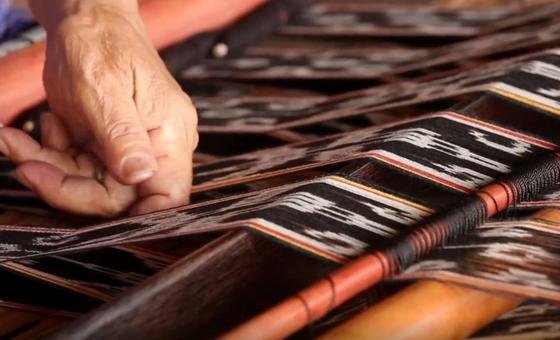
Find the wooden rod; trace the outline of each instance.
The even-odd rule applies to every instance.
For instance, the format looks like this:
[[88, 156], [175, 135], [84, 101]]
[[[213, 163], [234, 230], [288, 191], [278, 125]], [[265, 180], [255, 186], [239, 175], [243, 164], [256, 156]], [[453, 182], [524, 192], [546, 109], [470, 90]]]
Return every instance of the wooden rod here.
[[426, 280], [419, 282], [388, 298], [339, 326], [322, 335], [319, 339], [324, 340], [351, 339], [393, 339], [397, 340], [414, 339], [462, 339], [467, 337], [507, 312], [518, 306], [522, 299], [512, 297], [500, 296], [489, 293], [452, 284], [448, 284]]

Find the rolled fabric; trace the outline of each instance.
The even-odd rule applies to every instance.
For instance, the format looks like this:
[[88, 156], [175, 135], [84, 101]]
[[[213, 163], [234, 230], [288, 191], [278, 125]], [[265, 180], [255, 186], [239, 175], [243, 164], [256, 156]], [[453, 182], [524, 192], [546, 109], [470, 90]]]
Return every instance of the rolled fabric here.
[[[268, 0], [219, 0], [215, 1], [199, 0], [145, 0], [140, 2], [140, 11], [146, 27], [153, 43], [156, 48], [160, 49], [199, 33], [222, 29]], [[8, 124], [15, 119], [20, 112], [37, 104], [46, 98], [42, 82], [42, 72], [45, 56], [45, 42], [41, 42], [10, 54], [0, 59], [0, 124]]]

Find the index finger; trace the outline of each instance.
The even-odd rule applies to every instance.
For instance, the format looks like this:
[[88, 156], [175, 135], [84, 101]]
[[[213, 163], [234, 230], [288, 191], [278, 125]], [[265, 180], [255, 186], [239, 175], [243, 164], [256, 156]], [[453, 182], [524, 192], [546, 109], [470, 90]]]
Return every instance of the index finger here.
[[134, 187], [122, 185], [110, 176], [106, 177], [102, 183], [93, 178], [68, 174], [53, 165], [43, 162], [31, 161], [21, 164], [16, 170], [16, 176], [25, 186], [32, 190], [47, 203], [56, 208], [80, 215], [91, 215], [108, 217], [117, 215], [125, 211], [135, 201], [135, 194]]

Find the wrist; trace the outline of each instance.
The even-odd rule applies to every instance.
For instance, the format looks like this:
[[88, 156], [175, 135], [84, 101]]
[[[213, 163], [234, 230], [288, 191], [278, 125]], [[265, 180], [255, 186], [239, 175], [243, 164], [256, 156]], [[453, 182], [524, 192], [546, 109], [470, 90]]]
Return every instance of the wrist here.
[[86, 24], [93, 24], [103, 18], [103, 13], [111, 13], [125, 15], [130, 18], [139, 17], [137, 0], [51, 0], [47, 1], [43, 0], [28, 0], [30, 7], [36, 19], [45, 29], [47, 33], [56, 31], [64, 23], [68, 21], [79, 22]]

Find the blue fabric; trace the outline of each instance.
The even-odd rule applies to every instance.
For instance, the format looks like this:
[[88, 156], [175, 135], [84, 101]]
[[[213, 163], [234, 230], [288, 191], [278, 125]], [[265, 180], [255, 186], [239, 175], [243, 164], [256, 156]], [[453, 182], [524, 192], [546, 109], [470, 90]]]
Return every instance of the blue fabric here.
[[7, 24], [8, 8], [8, 4], [7, 0], [0, 0], [0, 40], [1, 40], [6, 30]]
[[33, 20], [29, 13], [22, 9], [18, 8], [14, 8], [10, 6], [10, 0], [0, 0], [0, 42], [14, 37], [23, 30], [31, 26], [33, 22]]

